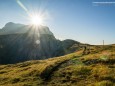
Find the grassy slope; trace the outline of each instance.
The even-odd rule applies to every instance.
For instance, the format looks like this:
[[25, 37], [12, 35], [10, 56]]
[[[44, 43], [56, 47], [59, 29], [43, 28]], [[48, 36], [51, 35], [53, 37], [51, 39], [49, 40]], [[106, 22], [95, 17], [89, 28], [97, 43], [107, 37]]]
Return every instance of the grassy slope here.
[[27, 61], [27, 62], [9, 65], [0, 65], [0, 86], [115, 86], [115, 45], [111, 45], [113, 46], [105, 46], [103, 50], [102, 46], [91, 46], [91, 53], [87, 55], [80, 55], [82, 54], [82, 50], [76, 53], [74, 53], [60, 57], [53, 58], [45, 60]]

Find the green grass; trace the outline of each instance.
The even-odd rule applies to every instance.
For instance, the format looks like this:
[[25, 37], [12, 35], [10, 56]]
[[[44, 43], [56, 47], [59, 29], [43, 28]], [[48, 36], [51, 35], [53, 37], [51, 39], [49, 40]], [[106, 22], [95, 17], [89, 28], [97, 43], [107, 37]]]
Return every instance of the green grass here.
[[83, 50], [63, 56], [59, 57], [52, 58], [45, 60], [39, 60], [29, 61], [21, 63], [5, 65], [0, 65], [0, 86], [115, 86], [115, 47], [114, 45], [112, 46], [105, 46], [104, 50], [102, 47], [103, 46], [92, 46], [92, 51], [87, 55], [82, 55]]

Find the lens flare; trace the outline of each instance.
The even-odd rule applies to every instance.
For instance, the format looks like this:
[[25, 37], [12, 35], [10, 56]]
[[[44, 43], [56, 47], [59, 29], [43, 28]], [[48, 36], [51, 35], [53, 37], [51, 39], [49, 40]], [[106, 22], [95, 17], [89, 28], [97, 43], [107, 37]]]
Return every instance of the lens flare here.
[[[37, 27], [35, 26], [39, 27], [38, 26], [46, 24], [46, 21], [49, 20], [50, 16], [48, 11], [44, 11], [41, 9], [37, 10], [33, 9], [34, 10], [27, 9], [25, 5], [20, 1], [22, 0], [16, 0], [16, 1], [21, 8], [28, 14], [28, 16], [24, 16], [24, 18], [25, 18], [30, 21], [28, 23], [31, 25]], [[29, 6], [32, 8], [34, 7]]]
[[20, 7], [23, 8], [27, 13], [28, 11], [28, 9], [24, 6], [20, 0], [16, 0]]

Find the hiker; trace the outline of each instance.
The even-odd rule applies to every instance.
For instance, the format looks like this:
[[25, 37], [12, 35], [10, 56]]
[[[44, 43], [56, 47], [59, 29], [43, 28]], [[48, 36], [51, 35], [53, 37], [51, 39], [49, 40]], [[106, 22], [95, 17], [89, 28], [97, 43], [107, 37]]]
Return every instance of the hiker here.
[[83, 55], [87, 54], [86, 53], [86, 46], [84, 46]]

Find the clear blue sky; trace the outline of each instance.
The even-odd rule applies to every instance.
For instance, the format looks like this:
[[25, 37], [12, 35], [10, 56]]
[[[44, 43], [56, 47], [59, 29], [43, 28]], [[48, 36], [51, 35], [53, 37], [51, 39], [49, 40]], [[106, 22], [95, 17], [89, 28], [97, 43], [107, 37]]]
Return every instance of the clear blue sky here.
[[[25, 6], [29, 11], [38, 11], [47, 12], [50, 17], [49, 18], [46, 22], [45, 25], [49, 27], [56, 37], [56, 38], [63, 39], [73, 39], [84, 43], [97, 44], [101, 44], [104, 39], [106, 44], [110, 44], [115, 43], [115, 4], [107, 5], [100, 5], [96, 6], [92, 4], [92, 1], [108, 1], [106, 0], [20, 0]], [[28, 20], [27, 18], [28, 16], [26, 12], [17, 4], [16, 0], [0, 0], [0, 28], [2, 28], [7, 22], [11, 22], [28, 24]], [[115, 1], [113, 0], [107, 0], [110, 1]]]

